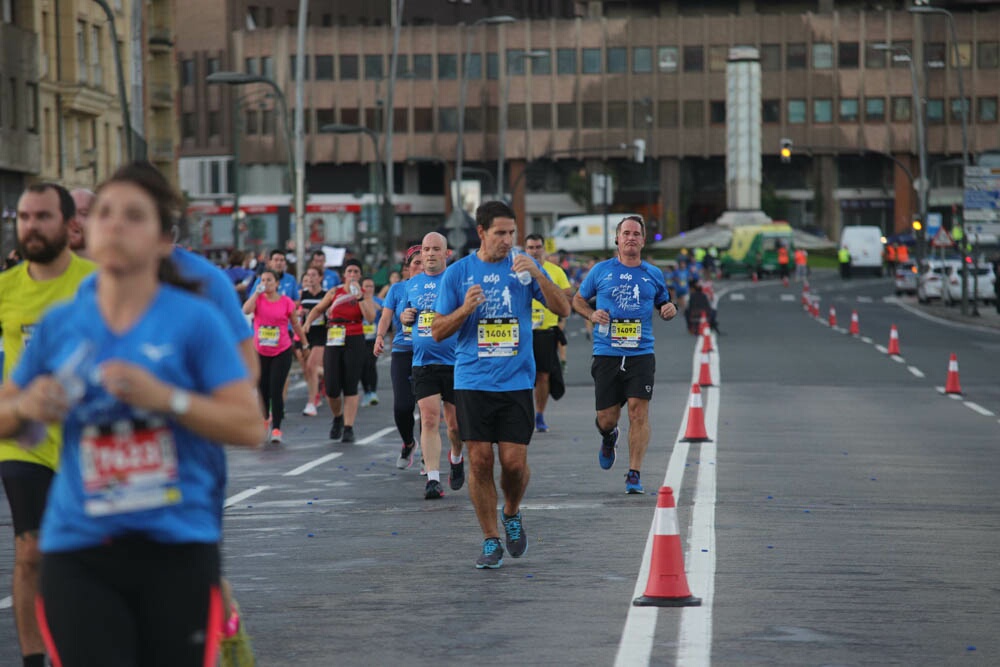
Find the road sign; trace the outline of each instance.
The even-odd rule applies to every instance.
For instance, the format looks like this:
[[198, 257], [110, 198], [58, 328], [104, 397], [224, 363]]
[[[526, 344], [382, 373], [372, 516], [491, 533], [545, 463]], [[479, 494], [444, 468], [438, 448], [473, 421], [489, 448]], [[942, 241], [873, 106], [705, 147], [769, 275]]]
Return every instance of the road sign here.
[[931, 246], [937, 248], [951, 247], [953, 243], [946, 230], [942, 227], [940, 227], [934, 236], [931, 241]]
[[927, 238], [933, 238], [941, 227], [943, 217], [941, 213], [928, 212], [925, 224], [925, 234]]
[[963, 201], [965, 223], [983, 222], [987, 223], [1000, 222], [1000, 167], [969, 166], [965, 168], [964, 177], [964, 196]]

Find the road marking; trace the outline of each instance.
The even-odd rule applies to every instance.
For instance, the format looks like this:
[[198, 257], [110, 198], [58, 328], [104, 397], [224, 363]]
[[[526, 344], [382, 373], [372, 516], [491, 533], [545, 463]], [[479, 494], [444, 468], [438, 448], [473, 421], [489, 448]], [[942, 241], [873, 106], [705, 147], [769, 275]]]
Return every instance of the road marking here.
[[896, 362], [899, 363], [905, 363], [905, 359], [897, 355], [891, 355], [890, 358]]
[[834, 331], [839, 333], [844, 334], [848, 333], [848, 331], [842, 327], [836, 326], [832, 328]]
[[907, 366], [910, 373], [919, 378], [923, 378], [925, 377], [924, 373], [917, 368], [913, 366]]
[[8, 596], [0, 599], [0, 609], [6, 609], [12, 607], [12, 596]]
[[872, 303], [873, 301], [872, 297], [866, 296], [858, 296], [857, 298], [857, 302], [860, 303]]
[[872, 344], [874, 340], [867, 336], [861, 336], [860, 339], [863, 342], [868, 344]]
[[227, 508], [269, 488], [266, 484], [261, 486], [253, 487], [232, 496], [225, 501], [224, 508]]
[[875, 344], [875, 349], [881, 353], [886, 354], [888, 353], [888, 349], [880, 344]]
[[945, 319], [924, 312], [921, 309], [901, 301], [896, 301], [896, 305], [910, 313], [929, 321], [955, 328], [996, 335], [1000, 334], [1000, 329], [976, 325], [966, 324]]
[[729, 296], [729, 297], [731, 301], [746, 301], [745, 297], [746, 296], [741, 293], [734, 293]]
[[797, 300], [796, 296], [792, 294], [781, 294], [779, 299], [783, 302], [793, 302]]
[[962, 400], [961, 394], [951, 394], [947, 393], [945, 387], [941, 386], [936, 386], [935, 390], [939, 393], [954, 400]]
[[[702, 606], [682, 608], [678, 642], [677, 665], [709, 667], [713, 633], [714, 579], [716, 568], [715, 514], [717, 493], [716, 466], [710, 464], [716, 462], [717, 443], [706, 443], [700, 445], [700, 461], [693, 504], [688, 554], [686, 555], [687, 577], [692, 594], [702, 596]], [[712, 405], [719, 406], [722, 391], [714, 391], [715, 398], [709, 406], [709, 413]], [[717, 406], [715, 416], [706, 415], [706, 421], [718, 424]]]
[[984, 416], [994, 416], [993, 412], [973, 402], [969, 401], [965, 401], [964, 405], [974, 411]]
[[[342, 456], [344, 452], [333, 452], [298, 467], [288, 472], [284, 473], [284, 476], [295, 476], [300, 475], [318, 466]], [[354, 443], [355, 446], [368, 444], [379, 439], [385, 435], [395, 430], [394, 426], [384, 428], [373, 434]]]

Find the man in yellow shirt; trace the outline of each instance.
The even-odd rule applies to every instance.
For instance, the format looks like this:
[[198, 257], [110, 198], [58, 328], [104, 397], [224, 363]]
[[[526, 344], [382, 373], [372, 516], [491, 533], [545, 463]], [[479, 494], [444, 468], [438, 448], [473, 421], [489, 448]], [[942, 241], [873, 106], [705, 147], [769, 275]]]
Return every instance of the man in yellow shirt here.
[[[548, 432], [548, 427], [544, 419], [544, 412], [550, 393], [552, 373], [561, 373], [560, 362], [558, 354], [559, 317], [537, 300], [532, 301], [532, 328], [534, 355], [536, 370], [534, 397], [536, 410], [535, 427], [538, 432]], [[556, 286], [563, 290], [568, 298], [572, 298], [572, 288], [565, 273], [561, 267], [545, 259], [545, 249], [544, 238], [538, 234], [529, 234], [525, 240], [525, 252], [537, 261]]]
[[[28, 187], [18, 201], [16, 234], [20, 252], [25, 261], [0, 274], [0, 326], [3, 332], [4, 359], [3, 376], [5, 382], [30, 341], [34, 325], [51, 306], [73, 298], [81, 281], [95, 269], [94, 263], [76, 256], [69, 248], [69, 225], [75, 214], [74, 201], [64, 187], [49, 183], [40, 183]], [[58, 463], [61, 441], [61, 428], [53, 426], [48, 428], [42, 441], [32, 448], [26, 448], [11, 440], [0, 440], [0, 475], [10, 507], [15, 535], [15, 557], [13, 587], [13, 605], [24, 667], [43, 666], [45, 647], [35, 618], [34, 603], [38, 588], [41, 555], [38, 548], [38, 535], [49, 486]]]

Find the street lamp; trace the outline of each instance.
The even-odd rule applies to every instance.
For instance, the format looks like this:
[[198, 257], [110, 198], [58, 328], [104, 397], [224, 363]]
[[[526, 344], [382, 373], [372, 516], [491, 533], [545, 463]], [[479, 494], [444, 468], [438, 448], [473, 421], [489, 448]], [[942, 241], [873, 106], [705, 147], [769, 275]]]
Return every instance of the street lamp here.
[[[965, 171], [969, 166], [967, 131], [968, 117], [968, 105], [964, 90], [964, 86], [957, 34], [954, 17], [947, 9], [925, 5], [916, 5], [908, 8], [909, 12], [915, 14], [937, 14], [944, 15], [948, 22], [955, 65], [960, 99], [961, 113], [963, 180], [964, 185]], [[967, 315], [968, 295], [968, 269], [967, 262], [962, 261], [962, 287], [961, 310], [963, 315]], [[961, 219], [962, 243], [966, 243], [965, 215], [964, 208]], [[973, 314], [978, 314], [977, 306], [973, 303]], [[965, 253], [963, 249], [962, 254], [964, 259]]]
[[[923, 107], [920, 97], [916, 69], [912, 55], [906, 47], [890, 44], [880, 43], [872, 46], [875, 50], [901, 54], [901, 57], [908, 61], [911, 78], [913, 113], [915, 114], [917, 141], [920, 171], [920, 177], [918, 190], [920, 219], [923, 225], [927, 225], [927, 211], [928, 189], [926, 138], [923, 120]], [[922, 251], [922, 248], [918, 247], [918, 251]], [[893, 59], [897, 58], [894, 54]]]
[[503, 91], [498, 120], [499, 130], [498, 142], [497, 179], [497, 185], [496, 194], [498, 199], [503, 200], [504, 196], [505, 138], [507, 127], [507, 114], [510, 80], [510, 74], [509, 69], [511, 65], [519, 60], [534, 60], [549, 56], [549, 52], [542, 50], [535, 50], [513, 55], [511, 60], [507, 62], [504, 70]]
[[[139, 147], [135, 141], [129, 113], [128, 99], [126, 95], [125, 82], [114, 13], [105, 0], [95, 0], [105, 14], [109, 23], [112, 49], [115, 64], [119, 102], [121, 106], [123, 129], [125, 135], [126, 149], [130, 160], [145, 159], [145, 151], [138, 151]], [[142, 100], [133, 100], [133, 104], [141, 106]]]

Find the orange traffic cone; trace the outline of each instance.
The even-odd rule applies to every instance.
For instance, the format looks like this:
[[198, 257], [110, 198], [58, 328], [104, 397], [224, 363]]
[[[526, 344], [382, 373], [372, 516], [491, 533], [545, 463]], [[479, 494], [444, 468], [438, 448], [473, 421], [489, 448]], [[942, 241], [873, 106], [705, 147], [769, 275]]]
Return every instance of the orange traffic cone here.
[[633, 601], [633, 606], [651, 606], [668, 607], [701, 606], [701, 599], [692, 595], [686, 578], [675, 503], [672, 489], [666, 485], [659, 488], [657, 507], [654, 522], [654, 533], [649, 574], [645, 593]]
[[702, 349], [702, 353], [710, 353], [714, 351], [714, 349], [711, 338], [711, 330], [710, 326], [706, 323], [702, 331], [703, 343]]
[[851, 321], [849, 331], [850, 334], [856, 336], [860, 334], [859, 324], [859, 320], [858, 315], [856, 310], [852, 310]]
[[819, 300], [817, 299], [812, 301], [811, 315], [816, 318], [819, 318]]
[[710, 356], [706, 353], [702, 353], [698, 385], [704, 387], [713, 386], [710, 364]]
[[837, 323], [836, 317], [836, 313], [835, 309], [833, 305], [831, 305], [829, 310], [828, 319], [828, 323], [830, 327], [836, 327]]
[[900, 356], [899, 337], [897, 328], [894, 323], [891, 327], [887, 354]]
[[956, 353], [952, 353], [949, 360], [945, 391], [946, 394], [962, 394], [959, 379], [959, 371]]
[[758, 279], [758, 275], [756, 271], [755, 270], [752, 274], [752, 282], [757, 283], [759, 278]]
[[686, 432], [683, 441], [692, 442], [712, 442], [708, 436], [704, 420], [704, 412], [702, 400], [701, 391], [699, 384], [693, 384], [689, 401], [689, 411]]

